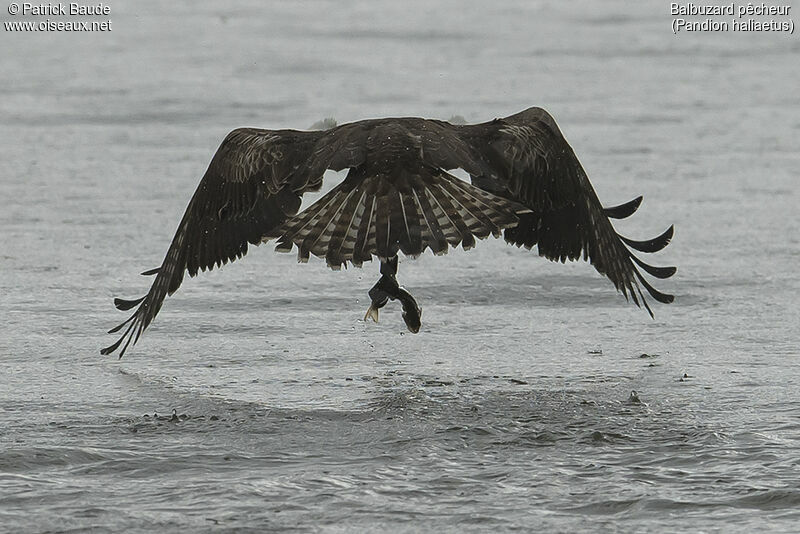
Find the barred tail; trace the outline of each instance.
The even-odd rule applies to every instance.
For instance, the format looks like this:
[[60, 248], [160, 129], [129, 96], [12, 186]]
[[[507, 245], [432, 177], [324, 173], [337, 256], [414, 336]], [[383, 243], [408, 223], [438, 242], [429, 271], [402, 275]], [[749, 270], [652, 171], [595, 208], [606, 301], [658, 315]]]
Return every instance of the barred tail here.
[[374, 256], [382, 258], [392, 257], [400, 251], [409, 256], [417, 256], [429, 248], [435, 254], [443, 254], [460, 243], [465, 250], [474, 246], [476, 237], [482, 239], [492, 235], [499, 237], [503, 229], [517, 225], [519, 220], [516, 214], [529, 211], [521, 205], [477, 188], [439, 169], [423, 167], [413, 172], [399, 169], [393, 176], [381, 175], [364, 176], [361, 169], [352, 169], [346, 179], [311, 206], [268, 235], [264, 239], [278, 238], [277, 251], [288, 252], [297, 245], [299, 261], [306, 261], [311, 253], [325, 259], [331, 268], [338, 269], [349, 261], [357, 267]]

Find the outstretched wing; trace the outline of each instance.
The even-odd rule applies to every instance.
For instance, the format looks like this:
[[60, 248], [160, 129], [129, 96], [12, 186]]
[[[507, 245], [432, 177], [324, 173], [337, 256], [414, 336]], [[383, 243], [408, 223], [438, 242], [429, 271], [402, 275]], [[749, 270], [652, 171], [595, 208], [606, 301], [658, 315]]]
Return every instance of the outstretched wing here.
[[620, 206], [603, 208], [583, 168], [552, 117], [542, 108], [531, 108], [523, 112], [487, 123], [459, 127], [459, 136], [469, 142], [489, 166], [492, 172], [472, 176], [474, 184], [493, 193], [510, 197], [531, 209], [531, 213], [520, 215], [520, 225], [505, 230], [505, 238], [508, 243], [531, 248], [536, 244], [540, 255], [554, 261], [577, 260], [581, 256], [612, 281], [616, 288], [639, 305], [643, 305], [652, 317], [652, 312], [641, 291], [639, 283], [659, 302], [670, 303], [675, 297], [658, 291], [642, 276], [637, 266], [656, 278], [668, 278], [676, 272], [676, 267], [655, 267], [645, 263], [631, 252], [628, 247], [644, 252], [655, 252], [666, 247], [673, 235], [673, 226], [657, 237], [646, 241], [636, 241], [619, 235], [608, 218], [625, 218], [635, 212], [641, 201], [640, 197]]
[[275, 131], [245, 128], [234, 130], [223, 141], [189, 203], [161, 266], [142, 274], [155, 274], [155, 280], [146, 296], [133, 300], [115, 299], [116, 308], [126, 310], [139, 306], [130, 318], [109, 332], [125, 331], [116, 343], [100, 351], [107, 355], [122, 346], [120, 358], [131, 343], [135, 343], [158, 313], [165, 298], [179, 288], [187, 271], [191, 276], [242, 257], [248, 251], [248, 244], [259, 244], [266, 233], [298, 212], [303, 192], [320, 189], [323, 172], [330, 166], [342, 168], [359, 162], [363, 155], [350, 141], [349, 130], [344, 125], [338, 135], [331, 135], [333, 130], [309, 132], [287, 130]]

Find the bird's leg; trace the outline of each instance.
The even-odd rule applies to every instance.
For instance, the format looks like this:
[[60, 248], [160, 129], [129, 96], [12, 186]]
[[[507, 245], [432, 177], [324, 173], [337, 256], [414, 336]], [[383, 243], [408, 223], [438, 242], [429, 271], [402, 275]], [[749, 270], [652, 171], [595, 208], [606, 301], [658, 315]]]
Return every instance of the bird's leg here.
[[376, 284], [370, 289], [369, 294], [371, 300], [371, 304], [366, 313], [364, 319], [370, 318], [377, 323], [379, 319], [379, 309], [385, 306], [390, 298], [393, 300], [397, 297], [397, 292], [399, 288], [395, 277], [398, 262], [397, 255], [385, 261], [381, 259], [381, 264], [380, 271], [382, 275]]
[[389, 299], [393, 300], [397, 299], [401, 301], [403, 309], [402, 316], [409, 330], [413, 333], [417, 333], [420, 329], [422, 311], [411, 294], [399, 286], [396, 279], [398, 264], [398, 258], [395, 256], [385, 261], [381, 260], [381, 278], [369, 292], [371, 304], [364, 318], [365, 322], [368, 317], [378, 322], [379, 309], [386, 305]]

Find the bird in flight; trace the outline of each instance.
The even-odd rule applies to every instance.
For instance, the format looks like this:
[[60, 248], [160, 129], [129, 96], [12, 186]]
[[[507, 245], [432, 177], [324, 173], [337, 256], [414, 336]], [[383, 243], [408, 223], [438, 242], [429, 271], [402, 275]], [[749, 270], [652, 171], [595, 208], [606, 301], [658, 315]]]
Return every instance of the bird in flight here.
[[[336, 271], [348, 263], [359, 266], [377, 256], [382, 276], [369, 293], [371, 304], [364, 319], [378, 320], [378, 311], [390, 300], [400, 300], [407, 329], [416, 333], [421, 325], [421, 310], [413, 296], [396, 282], [399, 252], [415, 258], [429, 248], [437, 256], [460, 244], [466, 251], [491, 234], [519, 247], [537, 247], [539, 254], [553, 261], [586, 259], [612, 282], [617, 290], [653, 315], [641, 288], [660, 303], [671, 303], [674, 297], [656, 290], [638, 269], [662, 280], [675, 274], [676, 267], [654, 267], [640, 260], [630, 249], [651, 253], [665, 248], [673, 236], [673, 226], [654, 239], [638, 241], [617, 234], [610, 220], [630, 217], [641, 204], [642, 196], [615, 207], [603, 208], [577, 157], [548, 111], [535, 107], [507, 117], [472, 125], [418, 118], [369, 119], [315, 131], [239, 128], [229, 133], [217, 151], [187, 207], [161, 266], [141, 274], [156, 276], [146, 296], [134, 300], [114, 299], [115, 306], [122, 311], [137, 308], [130, 318], [108, 333], [124, 332], [117, 341], [100, 352], [107, 355], [121, 348], [120, 358], [157, 316], [165, 298], [179, 288], [186, 272], [191, 276], [245, 256], [249, 246], [276, 239], [278, 251], [289, 252], [296, 247], [300, 263], [315, 255]], [[304, 193], [321, 189], [324, 172], [348, 169], [346, 177], [316, 202], [298, 214]], [[447, 172], [460, 168], [470, 175], [470, 184]]]

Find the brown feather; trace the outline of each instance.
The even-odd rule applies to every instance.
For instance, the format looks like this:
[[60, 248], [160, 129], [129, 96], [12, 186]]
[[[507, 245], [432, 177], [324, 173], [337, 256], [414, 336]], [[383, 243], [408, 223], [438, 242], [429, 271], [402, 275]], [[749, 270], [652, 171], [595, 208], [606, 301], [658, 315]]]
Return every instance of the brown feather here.
[[[670, 302], [673, 297], [657, 291], [644, 279], [637, 266], [658, 279], [673, 276], [675, 267], [653, 267], [632, 255], [628, 247], [651, 253], [666, 247], [672, 236], [671, 229], [652, 240], [634, 241], [618, 235], [608, 217], [627, 217], [637, 210], [641, 198], [613, 208], [603, 208], [584, 171], [550, 114], [538, 107], [511, 116], [476, 125], [454, 125], [441, 121], [411, 118], [365, 120], [315, 132], [242, 128], [232, 131], [221, 144], [186, 209], [161, 266], [147, 272], [156, 276], [147, 294], [139, 300], [117, 300], [120, 309], [136, 309], [129, 319], [111, 331], [123, 333], [117, 342], [101, 351], [106, 355], [121, 348], [120, 356], [136, 341], [157, 315], [166, 296], [178, 290], [184, 278], [244, 257], [250, 245], [278, 237], [277, 250], [286, 251], [298, 245], [298, 259], [305, 262], [311, 254], [325, 258], [333, 269], [349, 261], [358, 266], [374, 257], [389, 258], [401, 251], [414, 257], [429, 248], [436, 254], [445, 253], [450, 245], [470, 249], [478, 238], [504, 231], [507, 242], [529, 248], [537, 246], [539, 254], [555, 261], [586, 259], [627, 297], [653, 314], [642, 293], [641, 286], [659, 302]], [[304, 192], [320, 190], [324, 171], [349, 169], [346, 179], [302, 213], [297, 214]], [[472, 184], [464, 183], [446, 172], [457, 167], [471, 175]]]

